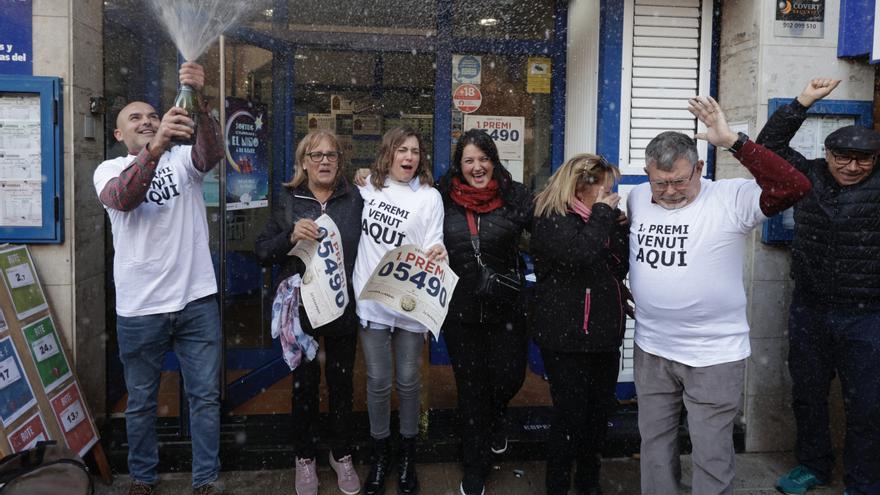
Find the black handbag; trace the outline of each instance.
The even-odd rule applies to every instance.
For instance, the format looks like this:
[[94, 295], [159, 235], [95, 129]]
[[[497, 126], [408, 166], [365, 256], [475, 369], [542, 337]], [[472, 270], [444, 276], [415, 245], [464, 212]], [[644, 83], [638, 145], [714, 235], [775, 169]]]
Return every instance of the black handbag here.
[[471, 236], [471, 243], [474, 249], [476, 261], [480, 269], [480, 276], [476, 291], [476, 295], [481, 296], [504, 297], [517, 297], [521, 291], [523, 283], [518, 266], [519, 264], [519, 256], [516, 257], [517, 265], [514, 269], [506, 273], [499, 273], [482, 261], [480, 247], [479, 231], [477, 223], [472, 212], [467, 209], [467, 218]]

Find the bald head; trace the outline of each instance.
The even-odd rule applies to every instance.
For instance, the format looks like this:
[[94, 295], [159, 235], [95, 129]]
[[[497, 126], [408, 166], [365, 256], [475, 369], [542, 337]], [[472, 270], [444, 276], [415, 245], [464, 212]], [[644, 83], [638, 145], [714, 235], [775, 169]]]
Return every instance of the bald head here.
[[139, 101], [128, 103], [118, 114], [114, 136], [118, 141], [125, 143], [130, 153], [137, 154], [153, 138], [160, 123], [160, 118], [155, 109], [147, 103]]

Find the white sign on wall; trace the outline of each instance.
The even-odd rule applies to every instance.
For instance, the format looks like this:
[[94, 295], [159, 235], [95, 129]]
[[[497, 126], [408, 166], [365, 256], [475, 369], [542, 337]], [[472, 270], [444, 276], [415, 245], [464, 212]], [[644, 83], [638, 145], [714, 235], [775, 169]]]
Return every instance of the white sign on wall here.
[[524, 156], [524, 117], [471, 115], [464, 115], [464, 130], [479, 129], [486, 131], [493, 139], [499, 152], [499, 159], [504, 160], [522, 161]]
[[453, 55], [452, 68], [453, 72], [452, 76], [455, 83], [462, 84], [467, 83], [479, 85], [481, 82], [481, 75], [482, 61], [481, 56], [467, 55]]

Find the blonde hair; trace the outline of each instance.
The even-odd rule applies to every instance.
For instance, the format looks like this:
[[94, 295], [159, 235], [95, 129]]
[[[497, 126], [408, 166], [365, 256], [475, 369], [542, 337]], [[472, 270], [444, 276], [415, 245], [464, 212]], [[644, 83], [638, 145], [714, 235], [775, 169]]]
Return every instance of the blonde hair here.
[[282, 184], [283, 186], [291, 188], [298, 187], [308, 180], [308, 176], [305, 167], [308, 153], [320, 144], [322, 140], [326, 139], [339, 154], [339, 158], [337, 162], [337, 170], [334, 180], [334, 187], [342, 174], [344, 166], [342, 154], [337, 136], [331, 131], [323, 129], [318, 129], [310, 132], [300, 141], [295, 152], [295, 157], [294, 176], [290, 181]]
[[614, 182], [620, 179], [620, 171], [599, 155], [584, 153], [572, 157], [551, 176], [546, 186], [535, 198], [535, 217], [547, 217], [554, 214], [565, 215], [571, 201], [575, 196], [579, 184], [592, 184], [607, 181], [609, 172]]
[[375, 188], [380, 190], [384, 188], [385, 180], [391, 168], [397, 148], [401, 146], [408, 137], [416, 137], [420, 153], [418, 167], [415, 175], [419, 178], [421, 184], [433, 186], [434, 181], [431, 168], [423, 142], [419, 133], [409, 126], [394, 127], [384, 134], [376, 161], [371, 168], [371, 183]]

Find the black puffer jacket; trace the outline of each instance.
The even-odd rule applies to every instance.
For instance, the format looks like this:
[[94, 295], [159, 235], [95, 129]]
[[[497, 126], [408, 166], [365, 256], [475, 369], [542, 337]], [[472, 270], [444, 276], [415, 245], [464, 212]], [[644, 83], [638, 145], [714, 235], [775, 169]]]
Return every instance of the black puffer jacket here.
[[[522, 306], [519, 298], [514, 300], [484, 299], [475, 295], [480, 276], [480, 271], [471, 242], [465, 209], [453, 201], [446, 195], [444, 199], [445, 206], [444, 229], [444, 244], [448, 252], [450, 266], [460, 278], [452, 297], [447, 318], [466, 322], [495, 321], [500, 317], [505, 317]], [[499, 273], [506, 273], [517, 267], [520, 236], [524, 230], [531, 230], [533, 206], [531, 193], [521, 183], [513, 182], [505, 205], [488, 213], [476, 214], [478, 225], [482, 261]]]
[[273, 296], [279, 282], [290, 276], [304, 273], [304, 265], [299, 258], [286, 255], [293, 247], [289, 239], [295, 223], [302, 218], [316, 219], [324, 213], [330, 216], [336, 224], [342, 237], [342, 244], [349, 295], [349, 302], [343, 315], [336, 320], [315, 330], [311, 326], [304, 310], [299, 313], [304, 331], [314, 335], [338, 335], [355, 333], [357, 328], [357, 320], [353, 290], [352, 274], [356, 258], [361, 229], [361, 216], [363, 201], [358, 189], [352, 185], [343, 177], [326, 203], [324, 209], [305, 184], [294, 189], [285, 187], [281, 189], [273, 207], [272, 216], [255, 242], [255, 253], [264, 265], [279, 265], [281, 269], [272, 292]]
[[580, 216], [570, 212], [563, 216], [556, 215], [535, 218], [530, 247], [534, 260], [537, 283], [531, 330], [531, 336], [540, 347], [560, 352], [601, 352], [615, 350], [621, 345], [625, 326], [624, 293], [623, 280], [628, 271], [628, 227], [617, 224], [618, 211], [602, 203], [596, 203], [588, 222], [584, 222]]
[[808, 160], [790, 147], [789, 143], [807, 116], [807, 109], [796, 100], [790, 104], [779, 109], [772, 115], [756, 140], [784, 158], [807, 176], [812, 184], [812, 190], [795, 208], [795, 230], [793, 243], [791, 272], [798, 293], [818, 303], [834, 306], [880, 308], [880, 173], [877, 166], [863, 182], [850, 186], [840, 186], [830, 173], [825, 159]]

